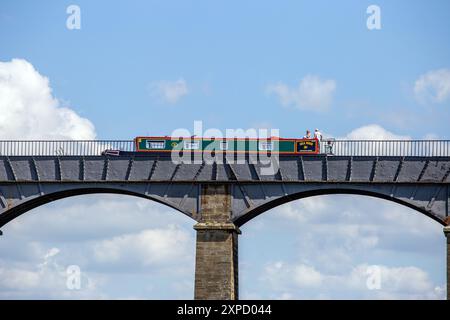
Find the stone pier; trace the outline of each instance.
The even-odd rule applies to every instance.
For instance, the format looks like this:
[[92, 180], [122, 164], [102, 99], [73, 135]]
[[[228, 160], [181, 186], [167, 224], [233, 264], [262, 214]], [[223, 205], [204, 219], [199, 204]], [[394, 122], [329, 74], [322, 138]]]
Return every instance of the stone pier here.
[[446, 265], [447, 283], [447, 300], [450, 300], [450, 226], [446, 226], [445, 228], [444, 226], [444, 233], [446, 237]]
[[238, 239], [239, 229], [230, 221], [231, 207], [231, 202], [230, 185], [210, 184], [212, 185], [202, 185], [201, 197], [201, 220], [193, 227], [197, 232], [195, 278], [195, 289], [194, 298], [204, 300], [210, 299], [229, 300], [234, 300], [238, 299]]

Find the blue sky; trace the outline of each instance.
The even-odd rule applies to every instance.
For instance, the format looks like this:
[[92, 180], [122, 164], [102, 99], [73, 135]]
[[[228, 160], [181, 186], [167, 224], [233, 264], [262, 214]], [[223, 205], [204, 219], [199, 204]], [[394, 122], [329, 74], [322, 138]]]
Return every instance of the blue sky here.
[[[449, 139], [450, 89], [450, 3], [446, 1], [345, 1], [117, 1], [113, 3], [102, 1], [0, 1], [0, 132], [1, 138], [68, 138], [131, 139], [139, 135], [167, 135], [177, 128], [193, 129], [193, 120], [202, 120], [204, 128], [277, 128], [284, 137], [302, 136], [306, 128], [319, 128], [329, 136], [359, 138], [430, 138]], [[442, 298], [445, 280], [443, 254], [444, 242], [440, 225], [411, 210], [380, 200], [348, 196], [329, 196], [302, 200], [274, 209], [244, 226], [241, 240], [241, 297], [265, 298]], [[0, 258], [0, 273], [30, 280], [26, 282], [0, 282], [0, 296], [5, 297], [53, 297], [51, 291], [67, 297], [191, 298], [192, 294], [194, 233], [192, 221], [158, 205], [115, 196], [85, 197], [56, 202], [35, 210], [37, 214], [25, 215], [4, 228], [0, 248], [29, 248], [21, 254], [16, 252]], [[107, 264], [96, 252], [111, 243], [119, 249], [129, 239], [146, 239], [159, 232], [176, 237], [185, 244], [174, 253], [189, 262], [184, 270], [177, 270], [175, 256], [146, 260], [154, 252], [137, 247], [133, 258], [139, 268], [124, 264], [122, 255]], [[62, 282], [58, 275], [68, 264], [79, 264], [95, 285], [76, 293], [57, 290]], [[127, 215], [119, 212], [113, 228], [103, 210], [112, 211], [118, 206], [128, 213], [138, 206], [132, 217], [143, 219], [144, 211], [170, 217], [162, 224], [146, 217], [143, 225], [120, 229]], [[366, 265], [382, 265], [389, 280], [385, 290], [369, 291], [359, 285]], [[61, 216], [66, 209], [88, 226], [88, 215], [99, 215], [96, 233], [86, 240], [83, 224], [70, 238], [71, 215]], [[81, 8], [81, 30], [68, 30], [66, 8], [73, 3]], [[373, 3], [381, 8], [381, 30], [368, 30], [366, 9]], [[44, 231], [32, 231], [38, 215], [48, 222], [57, 214], [60, 225], [39, 225]], [[326, 221], [333, 221], [339, 231], [331, 245], [322, 239], [329, 232]], [[414, 287], [406, 279], [399, 283], [395, 274], [410, 274], [421, 285]], [[298, 277], [298, 270], [311, 275], [312, 282]], [[323, 267], [330, 264], [324, 256], [334, 257], [335, 269]], [[290, 275], [294, 281], [278, 278], [279, 273]], [[54, 259], [53, 263], [41, 265], [47, 259]], [[302, 217], [309, 212], [318, 216]]]
[[[371, 1], [342, 1], [337, 4], [327, 1], [294, 1], [272, 2], [251, 1], [243, 3], [196, 1], [137, 1], [109, 3], [80, 1], [82, 30], [69, 30], [64, 26], [68, 16], [64, 11], [71, 2], [42, 2], [2, 1], [0, 27], [1, 48], [0, 55], [3, 62], [16, 57], [26, 59], [42, 74], [49, 78], [55, 97], [64, 101], [95, 124], [99, 137], [128, 139], [140, 134], [166, 134], [175, 128], [192, 126], [193, 120], [204, 120], [205, 126], [221, 128], [240, 127], [247, 128], [261, 123], [279, 128], [284, 136], [298, 136], [305, 127], [319, 127], [333, 135], [342, 136], [354, 128], [376, 122], [389, 130], [419, 138], [429, 132], [447, 138], [446, 121], [449, 117], [448, 107], [419, 105], [413, 98], [413, 85], [419, 76], [429, 71], [448, 67], [450, 52], [448, 20], [450, 5], [447, 1], [377, 1], [382, 11], [382, 30], [370, 31], [366, 28], [366, 9]], [[293, 88], [307, 74], [337, 81], [330, 112], [312, 113], [280, 107], [276, 97], [267, 93], [266, 86], [280, 81]], [[173, 107], [150, 98], [148, 87], [150, 83], [163, 80], [173, 81], [183, 77], [191, 91]], [[399, 129], [395, 122], [406, 112], [415, 120], [413, 129], [409, 124]]]

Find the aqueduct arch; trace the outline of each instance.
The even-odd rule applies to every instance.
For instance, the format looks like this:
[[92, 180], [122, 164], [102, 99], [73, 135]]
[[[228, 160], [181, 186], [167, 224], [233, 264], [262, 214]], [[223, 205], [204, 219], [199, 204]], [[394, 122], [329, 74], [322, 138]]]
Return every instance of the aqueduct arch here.
[[58, 200], [76, 196], [92, 194], [114, 194], [125, 195], [145, 199], [159, 203], [169, 207], [191, 218], [193, 217], [187, 212], [182, 211], [181, 209], [163, 199], [154, 197], [152, 196], [138, 193], [124, 189], [118, 188], [101, 187], [82, 187], [71, 189], [63, 190], [34, 197], [18, 204], [3, 212], [0, 216], [0, 228], [20, 216], [33, 209]]
[[240, 217], [233, 222], [240, 227], [254, 218], [264, 213], [281, 205], [294, 201], [311, 197], [327, 195], [355, 195], [366, 196], [396, 203], [407, 207], [432, 219], [442, 225], [447, 226], [446, 221], [441, 219], [440, 217], [422, 207], [410, 202], [405, 201], [404, 199], [395, 197], [382, 193], [375, 192], [371, 190], [342, 188], [336, 187], [327, 188], [313, 189], [283, 196], [263, 204], [253, 209], [248, 210]]

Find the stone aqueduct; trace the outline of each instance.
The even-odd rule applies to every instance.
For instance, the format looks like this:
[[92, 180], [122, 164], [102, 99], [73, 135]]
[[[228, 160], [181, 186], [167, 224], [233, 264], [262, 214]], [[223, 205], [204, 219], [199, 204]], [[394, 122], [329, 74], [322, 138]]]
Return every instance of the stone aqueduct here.
[[195, 299], [238, 299], [238, 243], [239, 227], [261, 213], [286, 202], [315, 195], [334, 194], [361, 194], [393, 201], [415, 209], [442, 224], [447, 238], [447, 294], [450, 295], [450, 219], [449, 215], [450, 189], [450, 156], [332, 156], [328, 155], [306, 156], [283, 156], [279, 158], [279, 170], [272, 175], [261, 175], [261, 164], [248, 161], [238, 163], [231, 161], [186, 164], [173, 162], [170, 157], [151, 155], [103, 156], [74, 156], [28, 155], [10, 156], [2, 155], [0, 159], [0, 228], [15, 218], [33, 208], [55, 200], [76, 195], [95, 193], [116, 193], [136, 196], [153, 200], [172, 207], [197, 221], [194, 228], [197, 233], [195, 279]]

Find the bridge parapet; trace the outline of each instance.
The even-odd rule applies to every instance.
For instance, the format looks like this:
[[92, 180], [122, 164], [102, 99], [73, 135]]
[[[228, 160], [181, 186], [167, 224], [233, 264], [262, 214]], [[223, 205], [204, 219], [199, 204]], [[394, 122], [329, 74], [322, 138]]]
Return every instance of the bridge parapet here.
[[272, 175], [263, 175], [264, 164], [247, 162], [239, 163], [229, 161], [194, 164], [177, 164], [171, 161], [170, 156], [145, 155], [141, 156], [15, 156], [8, 157], [0, 156], [0, 226], [11, 220], [2, 213], [17, 210], [16, 214], [30, 209], [29, 202], [37, 205], [39, 201], [33, 199], [50, 199], [84, 193], [109, 192], [131, 194], [148, 198], [164, 203], [186, 214], [196, 220], [200, 220], [201, 187], [208, 184], [229, 185], [232, 198], [231, 220], [240, 225], [261, 212], [290, 199], [330, 193], [343, 193], [371, 195], [398, 202], [414, 208], [444, 224], [448, 223], [448, 211], [450, 176], [450, 157], [407, 157], [331, 156], [327, 155], [307, 156], [280, 156], [277, 160], [278, 170]]
[[[321, 153], [340, 156], [389, 156], [410, 157], [414, 156], [423, 157], [439, 156], [446, 157], [450, 157], [450, 140], [347, 140], [325, 139], [320, 142]], [[119, 150], [129, 152], [135, 152], [135, 144], [133, 140], [56, 140], [52, 141], [46, 140], [30, 140], [26, 141], [14, 140], [0, 140], [0, 156], [99, 156], [104, 151], [108, 149]]]
[[268, 166], [260, 163], [227, 161], [208, 163], [174, 163], [170, 157], [162, 157], [154, 155], [144, 156], [18, 156], [0, 156], [0, 183], [13, 182], [55, 182], [62, 181], [121, 182], [176, 181], [219, 182], [251, 181], [263, 183], [268, 182], [355, 182], [446, 183], [450, 183], [450, 157], [400, 157], [380, 156], [376, 157], [362, 156], [331, 156], [327, 155], [307, 156], [281, 156], [276, 159], [276, 171], [272, 174], [268, 175], [262, 170]]

